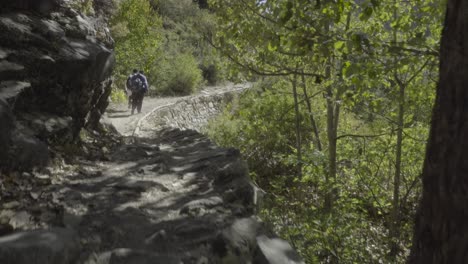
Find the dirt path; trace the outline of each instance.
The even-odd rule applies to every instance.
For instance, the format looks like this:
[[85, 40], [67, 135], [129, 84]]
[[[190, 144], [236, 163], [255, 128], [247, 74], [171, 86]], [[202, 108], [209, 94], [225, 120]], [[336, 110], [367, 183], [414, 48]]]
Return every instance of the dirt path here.
[[188, 97], [166, 97], [158, 98], [146, 97], [143, 102], [142, 109], [141, 113], [136, 113], [133, 115], [131, 115], [131, 109], [128, 109], [128, 105], [124, 103], [115, 104], [111, 104], [106, 112], [104, 119], [105, 122], [109, 122], [113, 124], [119, 133], [125, 136], [131, 136], [139, 120], [154, 109], [159, 106], [170, 104], [177, 102], [177, 101]]
[[[78, 169], [64, 179], [57, 190], [63, 200], [65, 211], [65, 225], [78, 231], [82, 248], [81, 260], [88, 263], [204, 263], [202, 256], [210, 255], [210, 259], [222, 258], [222, 252], [215, 256], [212, 243], [218, 239], [219, 232], [232, 224], [234, 215], [242, 216], [251, 213], [241, 205], [248, 202], [244, 199], [248, 196], [249, 186], [230, 186], [226, 180], [217, 182], [216, 175], [234, 165], [240, 171], [231, 177], [243, 177], [242, 163], [238, 152], [228, 149], [219, 149], [205, 138], [194, 132], [172, 132], [159, 133], [158, 139], [140, 139], [138, 143], [132, 143], [122, 146], [111, 154], [109, 161], [95, 162], [81, 161]], [[236, 202], [227, 205], [227, 200]]]
[[103, 118], [104, 122], [112, 123], [120, 134], [127, 136], [131, 136], [139, 121], [156, 108], [173, 104], [178, 101], [201, 95], [207, 95], [235, 89], [245, 86], [250, 86], [250, 83], [243, 84], [239, 86], [231, 83], [227, 83], [219, 86], [212, 86], [206, 87], [197, 93], [189, 96], [179, 97], [145, 97], [144, 99], [141, 113], [132, 115], [127, 103], [111, 103], [106, 112]]
[[[64, 227], [75, 235], [68, 235], [62, 238], [59, 232], [46, 235], [57, 240], [56, 244], [41, 244], [41, 250], [31, 255], [34, 263], [39, 263], [41, 258], [50, 263], [64, 263], [63, 259], [78, 256], [81, 264], [135, 264], [158, 263], [171, 264], [248, 263], [258, 251], [255, 243], [259, 225], [253, 217], [254, 209], [253, 199], [255, 188], [248, 178], [247, 166], [241, 159], [239, 150], [219, 148], [196, 131], [165, 130], [154, 132], [150, 138], [138, 137], [125, 137], [113, 139], [122, 141], [117, 147], [107, 150], [105, 155], [92, 159], [88, 156], [74, 158], [56, 168], [51, 168], [49, 175], [32, 175], [28, 177], [42, 177], [53, 183], [30, 191], [26, 189], [25, 194], [31, 196], [31, 207], [17, 214], [12, 208], [0, 211], [0, 216], [11, 213], [10, 223], [25, 226], [41, 223], [42, 227]], [[142, 114], [131, 115], [125, 105], [112, 105], [107, 114], [107, 121], [112, 122], [119, 132], [127, 136], [132, 134], [136, 124], [156, 107], [176, 102], [179, 98], [145, 98]], [[44, 235], [39, 237], [22, 238], [20, 250], [30, 247], [35, 248]], [[95, 136], [88, 144], [95, 146], [106, 139]], [[31, 263], [31, 258], [24, 261], [11, 263]], [[58, 251], [54, 245], [65, 248]], [[47, 261], [54, 258], [56, 262]], [[39, 208], [40, 202], [45, 205]]]

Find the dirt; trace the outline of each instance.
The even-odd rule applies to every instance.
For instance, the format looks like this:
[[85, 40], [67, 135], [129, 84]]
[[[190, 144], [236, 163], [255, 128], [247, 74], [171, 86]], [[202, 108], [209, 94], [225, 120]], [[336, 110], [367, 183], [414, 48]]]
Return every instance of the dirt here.
[[[104, 121], [113, 124], [122, 136], [91, 134], [87, 140], [88, 149], [96, 148], [99, 154], [82, 153], [76, 157], [56, 158], [57, 162], [44, 170], [9, 177], [16, 191], [15, 198], [11, 197], [0, 208], [0, 236], [15, 231], [59, 226], [75, 230], [80, 242], [80, 263], [209, 263], [217, 263], [226, 253], [225, 246], [219, 247], [220, 234], [238, 218], [247, 217], [253, 215], [252, 189], [247, 178], [247, 169], [237, 150], [219, 148], [203, 136], [194, 131], [163, 130], [155, 132], [151, 138], [132, 137], [137, 123], [144, 122], [144, 118], [155, 108], [176, 102], [180, 98], [145, 98], [141, 114], [131, 115], [126, 104], [111, 104]], [[98, 144], [106, 141], [113, 143], [102, 146]]]

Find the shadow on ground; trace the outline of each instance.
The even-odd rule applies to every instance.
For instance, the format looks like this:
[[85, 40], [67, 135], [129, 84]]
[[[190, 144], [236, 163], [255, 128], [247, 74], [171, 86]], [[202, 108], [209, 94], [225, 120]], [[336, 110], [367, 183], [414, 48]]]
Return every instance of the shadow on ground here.
[[[234, 219], [251, 216], [254, 211], [251, 202], [252, 190], [245, 178], [247, 174], [246, 165], [241, 161], [239, 152], [235, 150], [217, 148], [204, 137], [193, 131], [163, 131], [154, 139], [138, 138], [132, 143], [125, 144], [110, 155], [110, 160], [98, 164], [84, 160], [77, 163], [78, 167], [74, 173], [68, 176], [62, 184], [56, 186], [56, 191], [60, 196], [64, 204], [64, 224], [78, 231], [82, 247], [80, 261], [91, 263], [179, 263], [181, 259], [186, 263], [198, 262], [201, 255], [216, 254], [209, 259], [221, 258], [226, 252], [226, 247], [220, 239], [221, 233], [233, 223]], [[150, 261], [169, 261], [167, 262], [145, 262], [133, 261], [140, 258]], [[124, 262], [114, 262], [117, 258]]]

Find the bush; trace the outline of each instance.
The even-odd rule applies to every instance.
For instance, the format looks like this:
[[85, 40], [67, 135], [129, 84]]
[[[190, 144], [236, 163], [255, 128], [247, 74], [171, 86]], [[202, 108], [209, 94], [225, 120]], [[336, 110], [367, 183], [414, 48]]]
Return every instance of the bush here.
[[200, 68], [202, 72], [203, 78], [209, 85], [215, 85], [220, 82], [225, 81], [228, 74], [226, 68], [226, 63], [212, 55], [210, 55], [201, 62]]
[[202, 85], [202, 74], [194, 57], [190, 54], [177, 54], [172, 60], [168, 59], [165, 60], [160, 63], [156, 79], [156, 93], [163, 95], [187, 95], [196, 91]]
[[112, 101], [113, 102], [117, 103], [121, 103], [127, 101], [127, 97], [124, 91], [124, 90], [113, 87], [110, 97]]

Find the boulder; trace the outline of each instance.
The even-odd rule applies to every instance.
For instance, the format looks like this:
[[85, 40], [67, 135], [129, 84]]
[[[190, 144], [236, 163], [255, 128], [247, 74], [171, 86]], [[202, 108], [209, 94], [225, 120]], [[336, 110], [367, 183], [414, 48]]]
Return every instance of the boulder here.
[[[92, 129], [97, 129], [102, 115], [107, 107], [112, 83], [111, 75], [115, 62], [110, 35], [103, 18], [87, 17], [70, 8], [68, 1], [58, 0], [17, 0], [15, 1], [0, 1], [0, 124], [0, 147], [4, 150], [11, 150], [14, 145], [13, 156], [9, 156], [9, 160], [13, 160], [15, 166], [27, 169], [46, 164], [48, 159], [48, 143], [55, 142], [63, 143], [78, 139], [79, 131], [86, 126]], [[6, 163], [7, 151], [1, 151], [0, 162]], [[16, 126], [17, 133], [13, 136], [11, 132]], [[9, 109], [8, 104], [14, 105], [14, 111]], [[18, 122], [13, 121], [13, 115]]]
[[221, 234], [221, 239], [218, 239], [213, 246], [215, 253], [221, 257], [223, 263], [249, 263], [253, 258], [256, 247], [256, 238], [259, 228], [259, 224], [253, 217], [236, 219], [231, 226], [225, 229]]
[[261, 235], [256, 238], [259, 249], [257, 259], [262, 259], [263, 261], [259, 263], [272, 264], [286, 264], [284, 263], [293, 264], [304, 264], [304, 262], [297, 253], [291, 246], [288, 242], [280, 238], [270, 238], [265, 235]]
[[75, 263], [76, 260], [80, 251], [80, 246], [77, 235], [75, 232], [68, 229], [58, 228], [54, 228], [49, 230], [39, 230], [13, 233], [6, 236], [0, 237], [0, 263], [5, 264], [42, 264], [46, 263], [51, 264], [60, 264]]
[[24, 133], [22, 131], [16, 130], [11, 139], [12, 141], [12, 150], [10, 153], [11, 166], [18, 169], [29, 171], [36, 167], [41, 167], [47, 165], [49, 158], [49, 150], [47, 144], [46, 144], [35, 137]]

